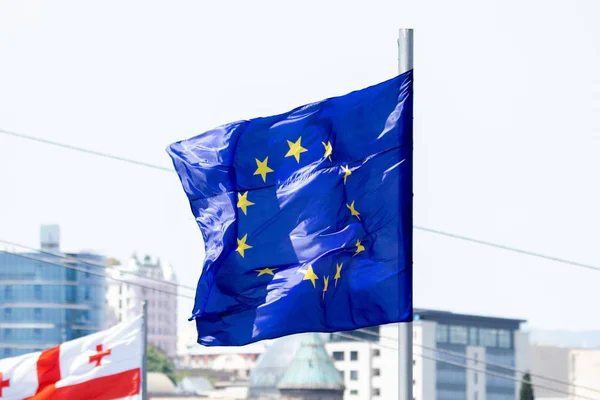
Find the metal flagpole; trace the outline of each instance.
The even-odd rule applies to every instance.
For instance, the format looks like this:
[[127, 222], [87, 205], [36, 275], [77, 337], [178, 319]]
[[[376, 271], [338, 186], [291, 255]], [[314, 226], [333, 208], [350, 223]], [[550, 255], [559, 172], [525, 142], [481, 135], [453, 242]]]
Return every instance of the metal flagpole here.
[[[399, 323], [398, 337], [399, 343], [398, 347], [399, 377], [398, 381], [399, 385], [399, 400], [413, 400], [413, 346], [412, 342], [413, 336], [413, 322]], [[399, 75], [413, 69], [413, 29], [400, 29], [398, 43], [398, 61]], [[411, 219], [409, 226], [412, 226], [412, 214]], [[411, 257], [411, 269], [412, 267], [412, 255]], [[411, 287], [412, 285], [412, 273], [411, 275]]]
[[148, 331], [147, 322], [147, 301], [145, 300], [142, 302], [143, 312], [142, 316], [143, 320], [143, 329], [142, 336], [143, 334], [142, 343], [143, 348], [142, 375], [142, 385], [141, 390], [142, 400], [148, 400], [147, 389], [147, 335]]

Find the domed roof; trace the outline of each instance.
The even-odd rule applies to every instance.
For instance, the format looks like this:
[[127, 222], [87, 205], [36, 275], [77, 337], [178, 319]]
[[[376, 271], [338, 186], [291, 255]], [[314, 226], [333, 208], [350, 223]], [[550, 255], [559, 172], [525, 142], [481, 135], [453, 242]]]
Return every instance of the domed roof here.
[[280, 338], [274, 341], [264, 353], [259, 357], [255, 366], [252, 370], [250, 377], [248, 397], [251, 399], [279, 399], [280, 395], [277, 386], [302, 343], [303, 337], [308, 334], [297, 334]]
[[336, 369], [330, 356], [326, 351], [322, 340], [317, 332], [303, 337], [301, 345], [278, 385], [279, 389], [314, 389], [344, 391], [344, 385], [339, 370]]
[[[333, 364], [323, 345], [320, 334], [316, 333], [304, 333], [283, 337], [275, 340], [259, 358], [250, 376], [248, 399], [280, 399], [279, 388], [287, 388], [293, 385], [299, 387], [306, 384], [312, 388], [321, 385], [328, 386], [323, 388], [336, 389], [343, 388], [340, 374]], [[321, 379], [318, 374], [325, 374]], [[303, 367], [303, 362], [308, 365]]]

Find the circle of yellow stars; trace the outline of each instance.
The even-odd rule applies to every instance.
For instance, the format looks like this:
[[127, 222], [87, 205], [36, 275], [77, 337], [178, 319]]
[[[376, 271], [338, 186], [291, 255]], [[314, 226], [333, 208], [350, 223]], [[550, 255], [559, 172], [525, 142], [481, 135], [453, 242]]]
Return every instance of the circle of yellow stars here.
[[[301, 154], [308, 152], [308, 149], [302, 146], [302, 138], [301, 136], [294, 142], [287, 140], [289, 149], [285, 157], [294, 157], [297, 163], [300, 163]], [[257, 158], [255, 160], [257, 167], [253, 174], [262, 178], [263, 183], [266, 183], [267, 174], [275, 172], [268, 165], [269, 157], [267, 156], [262, 161]], [[245, 216], [248, 212], [248, 207], [256, 204], [248, 199], [248, 190], [244, 193], [237, 193], [237, 208], [242, 210]], [[243, 259], [246, 250], [254, 248], [247, 241], [248, 234], [245, 234], [242, 238], [238, 238], [236, 251]], [[305, 271], [300, 271], [304, 273], [303, 281], [310, 281], [315, 289], [316, 289], [319, 278], [310, 264]], [[330, 141], [326, 142], [322, 142], [324, 153], [323, 157], [332, 160], [333, 147]], [[253, 270], [257, 273], [257, 277], [268, 275], [274, 276], [278, 268], [266, 268]], [[334, 287], [337, 287], [338, 282], [341, 278], [343, 263], [336, 263], [336, 273], [333, 278], [334, 280]], [[346, 204], [351, 216], [356, 217], [360, 222], [360, 213], [356, 208], [354, 200], [351, 204]], [[344, 173], [343, 177], [344, 185], [347, 185], [347, 178], [351, 176], [352, 172], [347, 163], [346, 165], [340, 167]], [[364, 251], [366, 247], [357, 239], [355, 246], [355, 252], [353, 257]], [[323, 276], [323, 300], [329, 288], [329, 282], [330, 276]]]

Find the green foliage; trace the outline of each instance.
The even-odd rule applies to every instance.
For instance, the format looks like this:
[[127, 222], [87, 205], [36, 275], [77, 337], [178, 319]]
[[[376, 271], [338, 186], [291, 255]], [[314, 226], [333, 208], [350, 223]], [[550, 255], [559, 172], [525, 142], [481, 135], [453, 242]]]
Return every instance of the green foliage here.
[[177, 383], [177, 378], [175, 370], [173, 363], [169, 360], [167, 356], [159, 350], [153, 346], [148, 346], [147, 351], [147, 364], [148, 372], [160, 372], [166, 374], [173, 383]]
[[533, 387], [531, 383], [531, 377], [529, 373], [526, 373], [524, 376], [521, 384], [519, 400], [534, 400], [534, 392]]

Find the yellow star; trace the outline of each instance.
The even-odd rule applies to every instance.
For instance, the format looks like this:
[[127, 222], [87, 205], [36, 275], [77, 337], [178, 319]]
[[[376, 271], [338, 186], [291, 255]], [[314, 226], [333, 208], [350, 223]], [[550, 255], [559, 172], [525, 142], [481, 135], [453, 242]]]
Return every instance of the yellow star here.
[[244, 251], [247, 249], [249, 249], [253, 247], [247, 244], [246, 243], [247, 237], [247, 233], [242, 239], [237, 239], [237, 242], [238, 246], [236, 250], [243, 258], [244, 256]]
[[325, 293], [328, 289], [329, 276], [325, 276], [327, 277], [324, 277], [324, 285], [323, 294], [323, 298], [324, 300]]
[[247, 200], [248, 191], [247, 190], [244, 194], [238, 193], [238, 199], [237, 208], [241, 208], [244, 214], [247, 215], [247, 207], [256, 204]]
[[305, 272], [304, 270], [305, 277], [304, 275], [303, 281], [306, 280], [310, 280], [315, 288], [316, 288], [316, 282], [314, 281], [318, 280], [318, 276], [315, 274], [311, 265], [309, 265], [307, 270]]
[[356, 210], [355, 210], [354, 206], [355, 202], [353, 201], [351, 205], [348, 205], [347, 203], [347, 208], [351, 211], [351, 215], [354, 216], [356, 216], [360, 221], [360, 216], [359, 218], [360, 213]]
[[279, 268], [265, 268], [263, 269], [255, 270], [255, 272], [258, 272], [258, 277], [259, 277], [266, 274], [274, 276], [274, 271], [275, 271]]
[[336, 273], [334, 277], [335, 281], [335, 287], [337, 287], [338, 278], [339, 280], [341, 277], [341, 272], [343, 264], [344, 263], [337, 264], [336, 262]]
[[326, 145], [323, 141], [322, 143], [325, 149], [324, 157], [329, 157], [329, 159], [331, 162], [332, 146], [328, 140], [327, 144]]
[[294, 156], [298, 163], [299, 163], [300, 159], [300, 154], [304, 152], [307, 152], [307, 149], [302, 147], [301, 144], [301, 137], [299, 137], [297, 141], [294, 143], [288, 140], [287, 142], [290, 148], [290, 149], [285, 156], [285, 157]]
[[265, 181], [266, 183], [266, 177], [267, 173], [274, 172], [271, 168], [269, 168], [267, 164], [268, 160], [267, 156], [263, 162], [262, 160], [262, 162], [257, 159], [256, 158], [257, 169], [254, 173], [254, 175], [261, 175], [264, 183]]
[[357, 248], [355, 253], [354, 256], [358, 255], [359, 253], [364, 251], [365, 249], [365, 247], [361, 244], [360, 240], [357, 240], [356, 245]]
[[349, 168], [347, 164], [344, 168], [342, 165], [342, 169], [345, 173], [344, 178], [344, 185], [346, 185], [346, 181], [347, 177], [351, 175], [352, 173]]

